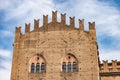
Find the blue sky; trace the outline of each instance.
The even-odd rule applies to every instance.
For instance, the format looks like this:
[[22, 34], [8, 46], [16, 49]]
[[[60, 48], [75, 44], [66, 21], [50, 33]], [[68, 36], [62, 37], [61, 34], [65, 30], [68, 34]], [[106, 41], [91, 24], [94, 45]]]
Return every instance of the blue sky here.
[[42, 20], [43, 14], [48, 14], [49, 18], [49, 23], [51, 20], [51, 12], [57, 10], [58, 12], [58, 21], [60, 21], [60, 13], [66, 13], [67, 15], [67, 24], [69, 24], [69, 19], [70, 15], [71, 17], [75, 16], [76, 23], [76, 27], [78, 27], [78, 19], [85, 19], [85, 29], [88, 30], [88, 22], [96, 21], [94, 22], [96, 22], [97, 40], [97, 41], [99, 45], [99, 50], [101, 62], [103, 60], [107, 60], [111, 61], [112, 59], [115, 60], [115, 59], [120, 60], [120, 16], [120, 0], [0, 0], [0, 35], [1, 33], [0, 40], [0, 80], [10, 80], [11, 65], [12, 59], [13, 49], [12, 45], [14, 41], [14, 35], [15, 27], [18, 26], [22, 26], [22, 31], [24, 34], [24, 24], [27, 23], [31, 23], [31, 31], [33, 28], [33, 23], [34, 19], [40, 19], [40, 25], [42, 25]]

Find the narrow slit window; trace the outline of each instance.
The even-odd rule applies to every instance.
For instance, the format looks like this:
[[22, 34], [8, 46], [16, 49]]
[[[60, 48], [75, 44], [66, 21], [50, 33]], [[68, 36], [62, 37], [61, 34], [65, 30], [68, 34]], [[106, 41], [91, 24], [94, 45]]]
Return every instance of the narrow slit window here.
[[41, 66], [41, 72], [45, 72], [46, 71], [46, 67], [45, 63], [42, 63]]
[[35, 64], [33, 62], [31, 65], [31, 73], [34, 73], [35, 71]]
[[76, 72], [77, 70], [77, 62], [73, 62], [73, 72]]
[[38, 62], [36, 65], [36, 73], [39, 73], [40, 71], [40, 64]]
[[68, 72], [71, 72], [71, 62], [68, 62]]
[[66, 72], [66, 63], [64, 61], [62, 64], [62, 71], [65, 72]]

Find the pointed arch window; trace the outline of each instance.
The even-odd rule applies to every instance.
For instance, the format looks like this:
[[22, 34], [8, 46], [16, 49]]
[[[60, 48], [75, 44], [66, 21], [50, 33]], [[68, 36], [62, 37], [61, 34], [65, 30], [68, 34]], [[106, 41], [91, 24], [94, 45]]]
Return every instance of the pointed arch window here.
[[62, 72], [77, 72], [78, 70], [78, 62], [77, 58], [73, 55], [72, 54], [68, 54], [67, 56], [66, 54], [64, 58], [63, 56], [62, 68]]
[[31, 58], [29, 62], [30, 66], [29, 64], [29, 72], [34, 73], [41, 73], [46, 72], [46, 62], [45, 58], [41, 55], [37, 54], [37, 55]]

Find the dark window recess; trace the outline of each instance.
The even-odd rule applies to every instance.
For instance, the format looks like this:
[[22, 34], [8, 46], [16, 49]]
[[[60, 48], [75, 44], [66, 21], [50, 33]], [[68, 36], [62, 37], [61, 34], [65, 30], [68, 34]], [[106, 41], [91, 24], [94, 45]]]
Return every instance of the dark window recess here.
[[110, 68], [108, 69], [110, 73], [113, 69], [111, 68]]
[[68, 72], [71, 72], [71, 62], [68, 62]]
[[112, 66], [112, 63], [108, 63], [108, 66]]
[[66, 63], [64, 61], [62, 64], [62, 71], [65, 72], [66, 72]]
[[35, 71], [35, 64], [33, 62], [31, 65], [31, 73], [34, 73]]
[[117, 68], [118, 71], [120, 71], [120, 68]]
[[42, 63], [41, 66], [41, 72], [46, 72], [46, 67], [45, 63]]
[[120, 62], [118, 62], [117, 65], [120, 65]]
[[36, 73], [39, 73], [40, 71], [40, 64], [38, 62], [36, 65]]
[[78, 67], [77, 62], [73, 62], [73, 72], [76, 72], [77, 70], [77, 65]]

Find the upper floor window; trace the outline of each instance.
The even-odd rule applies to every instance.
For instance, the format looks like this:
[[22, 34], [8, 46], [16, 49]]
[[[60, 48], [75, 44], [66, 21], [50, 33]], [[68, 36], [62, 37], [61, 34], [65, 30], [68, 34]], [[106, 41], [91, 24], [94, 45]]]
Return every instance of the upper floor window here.
[[71, 54], [66, 55], [64, 58], [63, 56], [62, 67], [62, 72], [77, 72], [78, 70], [78, 62], [75, 56]]
[[46, 66], [45, 63], [42, 63], [41, 66], [41, 72], [45, 72], [46, 70], [45, 71]]
[[31, 58], [29, 64], [30, 62], [30, 67], [29, 72], [34, 73], [41, 73], [46, 72], [46, 62], [44, 58], [42, 57], [44, 56], [38, 55], [36, 56], [35, 56]]
[[71, 62], [68, 62], [68, 67], [67, 65], [68, 71], [68, 72], [72, 72], [72, 67]]
[[66, 72], [66, 62], [63, 62], [62, 64], [62, 68], [63, 72]]
[[38, 62], [36, 65], [36, 72], [39, 73], [40, 71], [40, 64]]
[[77, 70], [77, 65], [78, 67], [77, 62], [73, 62], [73, 72], [76, 72]]
[[35, 64], [33, 62], [31, 65], [31, 73], [34, 73], [35, 71]]

